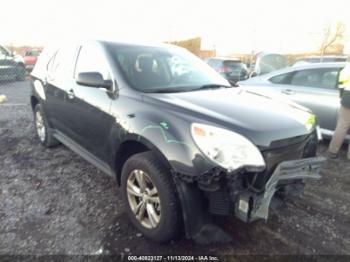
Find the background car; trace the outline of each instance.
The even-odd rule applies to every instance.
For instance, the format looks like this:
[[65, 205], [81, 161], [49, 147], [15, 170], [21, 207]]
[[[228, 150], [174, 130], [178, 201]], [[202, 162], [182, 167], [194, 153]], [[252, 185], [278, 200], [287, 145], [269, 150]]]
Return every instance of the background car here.
[[40, 50], [37, 50], [33, 49], [35, 50], [30, 50], [26, 51], [26, 52], [23, 58], [24, 59], [25, 67], [28, 72], [31, 72], [34, 67], [35, 63], [36, 64], [38, 56], [40, 55]]
[[233, 85], [234, 85], [239, 81], [244, 80], [248, 78], [248, 72], [247, 67], [241, 60], [233, 58], [224, 58], [214, 57], [212, 58], [208, 58], [206, 61], [209, 65], [222, 75]]
[[338, 87], [338, 81], [339, 73], [345, 66], [345, 62], [337, 63], [317, 63], [296, 67], [292, 67], [276, 71], [266, 75], [252, 78], [237, 84], [256, 91], [258, 90], [262, 93], [266, 93], [270, 91], [275, 91], [286, 96], [293, 101], [310, 109], [317, 115], [319, 125], [320, 125], [322, 134], [326, 137], [332, 136], [336, 126], [337, 116], [340, 105], [340, 99]]
[[23, 58], [20, 56], [15, 54], [10, 51], [5, 47], [0, 45], [0, 80], [21, 80], [19, 81], [25, 80], [26, 74]]
[[250, 78], [253, 77], [262, 75], [270, 73], [274, 71], [288, 67], [289, 65], [288, 59], [283, 55], [277, 53], [263, 52], [259, 52], [253, 56], [253, 60], [251, 63], [249, 70], [250, 71], [249, 76]]
[[347, 56], [339, 56], [333, 55], [330, 55], [326, 56], [312, 56], [304, 58], [298, 59], [298, 60], [294, 62], [293, 66], [305, 65], [311, 63], [320, 63], [339, 62], [346, 62], [347, 60]]

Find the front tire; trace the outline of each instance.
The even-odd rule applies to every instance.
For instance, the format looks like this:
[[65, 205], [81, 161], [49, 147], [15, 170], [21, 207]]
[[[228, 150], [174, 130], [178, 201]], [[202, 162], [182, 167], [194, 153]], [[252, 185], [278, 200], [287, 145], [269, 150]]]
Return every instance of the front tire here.
[[144, 152], [130, 157], [126, 162], [123, 167], [121, 178], [121, 186], [123, 198], [127, 207], [127, 212], [133, 224], [143, 235], [152, 240], [158, 242], [166, 242], [174, 238], [180, 230], [181, 213], [178, 199], [173, 181], [169, 172], [160, 162], [153, 152]]
[[49, 126], [43, 110], [41, 104], [37, 104], [34, 109], [34, 123], [36, 134], [41, 144], [46, 147], [51, 147], [56, 145], [60, 143], [53, 137], [52, 129]]

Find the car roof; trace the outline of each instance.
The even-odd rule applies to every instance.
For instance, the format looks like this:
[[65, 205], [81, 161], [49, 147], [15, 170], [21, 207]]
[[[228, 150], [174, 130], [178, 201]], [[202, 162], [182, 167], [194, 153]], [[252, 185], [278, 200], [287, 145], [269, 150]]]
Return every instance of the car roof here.
[[346, 62], [333, 62], [329, 63], [314, 63], [292, 66], [280, 69], [261, 76], [257, 76], [246, 81], [248, 82], [251, 81], [253, 82], [261, 80], [267, 80], [272, 77], [282, 74], [288, 73], [301, 70], [311, 69], [330, 68], [335, 68], [344, 67], [348, 63]]
[[181, 48], [183, 48], [182, 47], [169, 43], [156, 42], [142, 41], [125, 41], [105, 39], [94, 39], [92, 40], [88, 40], [82, 41], [82, 45], [83, 43], [92, 42], [97, 42], [103, 44], [110, 44], [123, 46], [127, 45], [132, 46], [139, 46], [158, 47], [162, 48], [166, 47], [170, 47], [175, 48], [173, 47]]
[[326, 58], [347, 58], [347, 56], [345, 55], [328, 55], [320, 56], [314, 55], [316, 56], [311, 56], [300, 58], [301, 59], [319, 58], [323, 58], [321, 57]]
[[291, 68], [295, 69], [299, 69], [297, 70], [304, 69], [313, 69], [322, 68], [339, 67], [343, 67], [345, 66], [347, 62], [328, 62], [326, 63], [312, 63], [308, 64], [296, 65]]
[[331, 62], [329, 63], [312, 63], [308, 64], [296, 65], [292, 67], [289, 67], [277, 70], [270, 73], [265, 76], [270, 75], [270, 76], [280, 74], [282, 73], [286, 73], [294, 71], [310, 69], [328, 68], [332, 68], [345, 67], [345, 66], [347, 62]]
[[238, 58], [226, 57], [211, 57], [207, 59], [212, 59], [224, 61], [233, 61], [240, 62], [242, 61]]
[[108, 44], [118, 45], [123, 46], [127, 45], [134, 46], [140, 46], [159, 47], [182, 48], [182, 47], [175, 45], [167, 43], [157, 42], [135, 41], [131, 41], [117, 40], [105, 38], [72, 38], [74, 39], [57, 41], [53, 43], [47, 45], [44, 49], [55, 49], [57, 50], [63, 47], [68, 46], [77, 45], [77, 46], [91, 43], [95, 43], [103, 45]]

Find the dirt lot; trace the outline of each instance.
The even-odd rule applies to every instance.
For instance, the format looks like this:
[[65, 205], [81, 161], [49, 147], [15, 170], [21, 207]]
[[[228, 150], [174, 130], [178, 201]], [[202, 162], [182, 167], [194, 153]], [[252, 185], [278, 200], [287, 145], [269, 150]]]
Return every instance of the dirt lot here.
[[[329, 165], [329, 172], [319, 181], [308, 184], [304, 195], [288, 204], [278, 215], [272, 214], [268, 223], [260, 222], [248, 225], [234, 219], [228, 219], [222, 222], [222, 226], [234, 237], [233, 243], [207, 246], [197, 246], [191, 241], [183, 238], [164, 245], [152, 243], [140, 235], [130, 224], [123, 210], [116, 182], [63, 146], [50, 149], [43, 148], [35, 138], [32, 122], [32, 113], [28, 103], [28, 82], [18, 82], [14, 83], [0, 84], [0, 94], [7, 95], [7, 102], [0, 104], [0, 254], [122, 254], [126, 255], [165, 254], [183, 255], [188, 254], [208, 255], [267, 254], [350, 254], [350, 161], [345, 160], [345, 151], [342, 151], [342, 160]], [[325, 151], [325, 143], [320, 148], [320, 152]]]

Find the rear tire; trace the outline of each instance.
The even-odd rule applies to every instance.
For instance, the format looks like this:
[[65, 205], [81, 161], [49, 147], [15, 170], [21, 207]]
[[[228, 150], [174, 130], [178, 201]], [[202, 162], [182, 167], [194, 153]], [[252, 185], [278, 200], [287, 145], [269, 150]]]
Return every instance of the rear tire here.
[[52, 147], [58, 144], [60, 143], [53, 137], [53, 133], [51, 128], [49, 126], [46, 117], [42, 108], [41, 104], [38, 103], [35, 107], [34, 110], [34, 123], [36, 134], [41, 144], [46, 147]]
[[153, 152], [145, 152], [131, 156], [125, 163], [122, 170], [121, 179], [121, 189], [124, 202], [125, 200], [127, 212], [133, 224], [143, 235], [152, 240], [158, 242], [167, 242], [174, 238], [180, 230], [181, 214], [180, 206], [175, 187], [171, 175], [167, 169], [163, 166]]

